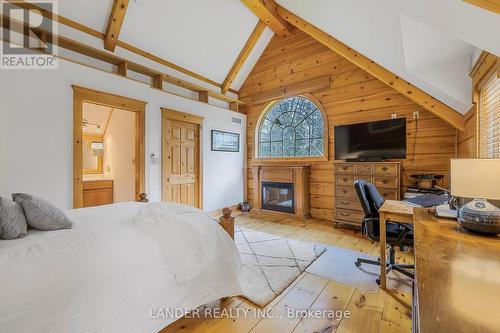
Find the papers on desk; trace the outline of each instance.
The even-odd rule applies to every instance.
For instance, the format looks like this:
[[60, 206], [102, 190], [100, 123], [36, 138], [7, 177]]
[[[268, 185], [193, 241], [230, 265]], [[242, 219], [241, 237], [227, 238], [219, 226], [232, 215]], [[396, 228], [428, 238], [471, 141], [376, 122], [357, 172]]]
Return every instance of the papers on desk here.
[[455, 219], [457, 218], [457, 211], [452, 209], [449, 209], [449, 205], [447, 204], [443, 204], [445, 205], [436, 206], [435, 211], [435, 215], [438, 217], [444, 218]]

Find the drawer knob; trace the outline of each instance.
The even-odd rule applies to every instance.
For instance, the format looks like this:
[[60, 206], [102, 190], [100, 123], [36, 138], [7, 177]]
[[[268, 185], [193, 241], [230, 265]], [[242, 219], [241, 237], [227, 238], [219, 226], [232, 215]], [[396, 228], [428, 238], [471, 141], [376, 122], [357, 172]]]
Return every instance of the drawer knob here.
[[383, 167], [382, 168], [383, 171], [387, 171], [388, 169], [389, 168], [385, 166]]
[[343, 205], [346, 205], [350, 203], [345, 201], [341, 201], [339, 202]]
[[343, 216], [347, 217], [351, 214], [341, 212], [340, 215]]
[[382, 182], [383, 184], [387, 184], [389, 182], [387, 180], [383, 180]]

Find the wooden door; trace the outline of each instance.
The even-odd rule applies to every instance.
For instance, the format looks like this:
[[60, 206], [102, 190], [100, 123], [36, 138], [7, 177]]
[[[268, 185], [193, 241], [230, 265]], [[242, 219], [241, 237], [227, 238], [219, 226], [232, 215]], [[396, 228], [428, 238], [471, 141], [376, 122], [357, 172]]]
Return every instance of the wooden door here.
[[164, 112], [163, 123], [163, 201], [170, 202], [179, 203], [201, 208], [200, 147], [200, 124], [182, 120], [168, 115], [173, 111]]

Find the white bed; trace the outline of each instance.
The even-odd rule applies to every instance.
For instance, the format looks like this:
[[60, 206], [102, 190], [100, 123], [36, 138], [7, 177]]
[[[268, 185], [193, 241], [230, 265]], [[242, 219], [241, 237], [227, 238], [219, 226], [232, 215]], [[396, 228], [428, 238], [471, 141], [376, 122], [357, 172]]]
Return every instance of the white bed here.
[[25, 238], [12, 241], [0, 241], [0, 332], [148, 332], [157, 332], [177, 318], [154, 318], [159, 309], [191, 309], [223, 297], [241, 294], [239, 281], [240, 265], [238, 251], [228, 234], [214, 221], [200, 211], [186, 206], [133, 203], [123, 203], [68, 211], [68, 215], [74, 222], [73, 229], [47, 232], [31, 230]]

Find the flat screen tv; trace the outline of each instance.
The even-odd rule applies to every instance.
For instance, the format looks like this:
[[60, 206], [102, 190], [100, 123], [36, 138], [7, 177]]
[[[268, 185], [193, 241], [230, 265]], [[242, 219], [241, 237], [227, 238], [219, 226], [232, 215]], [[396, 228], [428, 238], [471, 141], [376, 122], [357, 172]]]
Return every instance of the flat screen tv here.
[[406, 159], [406, 118], [393, 119], [380, 121], [355, 124], [335, 127], [334, 133], [335, 149], [335, 159], [340, 160], [345, 160], [349, 159], [358, 160], [389, 159]]

